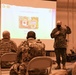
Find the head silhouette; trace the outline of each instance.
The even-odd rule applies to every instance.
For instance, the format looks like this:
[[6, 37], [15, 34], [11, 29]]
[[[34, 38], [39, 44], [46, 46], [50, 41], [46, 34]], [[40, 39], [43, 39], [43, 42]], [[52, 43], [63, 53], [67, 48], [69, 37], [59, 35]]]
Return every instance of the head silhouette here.
[[3, 39], [10, 39], [10, 32], [8, 31], [3, 31], [2, 35]]
[[29, 31], [27, 34], [27, 40], [28, 38], [32, 38], [36, 39], [36, 35], [34, 31]]

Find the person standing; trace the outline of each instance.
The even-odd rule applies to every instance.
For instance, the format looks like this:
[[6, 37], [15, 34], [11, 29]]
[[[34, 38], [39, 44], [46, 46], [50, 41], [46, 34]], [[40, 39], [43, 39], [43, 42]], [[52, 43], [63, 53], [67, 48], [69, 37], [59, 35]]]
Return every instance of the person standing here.
[[66, 65], [65, 67], [66, 61], [66, 56], [67, 42], [66, 35], [71, 33], [71, 30], [67, 25], [66, 28], [63, 28], [62, 26], [62, 22], [61, 21], [57, 21], [57, 23], [56, 28], [53, 29], [50, 35], [52, 39], [53, 37], [54, 39], [54, 46], [56, 57], [57, 67], [54, 69], [61, 69], [61, 65], [59, 64], [61, 64], [61, 60], [60, 57], [62, 57], [62, 61], [63, 69], [66, 69]]

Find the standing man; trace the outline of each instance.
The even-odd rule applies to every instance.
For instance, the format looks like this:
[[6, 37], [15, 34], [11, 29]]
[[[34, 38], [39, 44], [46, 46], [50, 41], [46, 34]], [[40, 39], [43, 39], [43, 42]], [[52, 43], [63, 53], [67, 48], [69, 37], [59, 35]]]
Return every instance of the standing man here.
[[70, 34], [71, 32], [71, 30], [67, 25], [66, 28], [63, 28], [62, 26], [62, 22], [61, 21], [57, 21], [57, 24], [55, 29], [53, 29], [53, 31], [51, 33], [51, 37], [54, 38], [55, 42], [54, 40], [54, 46], [56, 57], [57, 65], [56, 69], [61, 69], [61, 67], [60, 62], [61, 64], [60, 55], [62, 58], [63, 69], [66, 69], [65, 65], [66, 63], [66, 51], [67, 45], [66, 34]]

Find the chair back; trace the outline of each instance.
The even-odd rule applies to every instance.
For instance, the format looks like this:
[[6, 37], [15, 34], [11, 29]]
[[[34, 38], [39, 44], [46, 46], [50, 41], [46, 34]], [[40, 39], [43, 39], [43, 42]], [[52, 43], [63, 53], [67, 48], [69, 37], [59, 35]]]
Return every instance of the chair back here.
[[0, 60], [1, 66], [1, 68], [9, 68], [13, 65], [16, 60], [16, 58], [17, 54], [13, 52], [7, 52], [9, 53], [5, 53], [1, 56]]
[[32, 69], [48, 69], [48, 75], [51, 71], [52, 65], [52, 59], [48, 56], [37, 56], [39, 57], [34, 57], [28, 64], [27, 68], [27, 72]]
[[1, 61], [7, 61], [11, 62], [12, 61], [16, 61], [16, 56], [17, 54], [13, 52], [7, 52], [9, 53], [4, 53], [1, 57]]

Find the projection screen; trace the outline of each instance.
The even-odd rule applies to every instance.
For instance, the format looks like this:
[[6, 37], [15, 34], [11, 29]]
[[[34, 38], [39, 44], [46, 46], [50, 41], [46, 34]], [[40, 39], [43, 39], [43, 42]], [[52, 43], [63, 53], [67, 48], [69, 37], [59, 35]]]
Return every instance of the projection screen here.
[[6, 30], [10, 31], [11, 35], [11, 39], [15, 41], [17, 44], [18, 46], [21, 41], [26, 39], [27, 32], [30, 31], [35, 31], [36, 33], [36, 37], [37, 39], [41, 39], [46, 46], [46, 50], [53, 50], [53, 45], [54, 41], [50, 36], [51, 31], [53, 30], [56, 24], [56, 1], [39, 0], [1, 0], [1, 27], [0, 38], [2, 38], [2, 33], [5, 29]]

